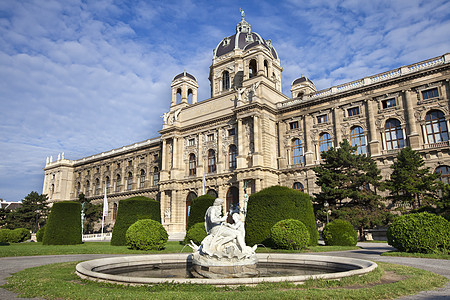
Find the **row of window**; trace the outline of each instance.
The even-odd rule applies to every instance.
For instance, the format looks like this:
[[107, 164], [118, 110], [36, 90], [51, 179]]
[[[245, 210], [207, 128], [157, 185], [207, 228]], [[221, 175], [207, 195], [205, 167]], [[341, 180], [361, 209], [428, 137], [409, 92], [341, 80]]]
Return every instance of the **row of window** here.
[[[230, 73], [228, 71], [224, 71], [222, 74], [222, 90], [225, 91], [230, 89], [231, 87]], [[257, 72], [257, 63], [255, 59], [251, 59], [249, 63], [249, 67], [248, 70], [249, 74], [249, 78], [256, 76]], [[268, 63], [267, 60], [264, 60], [264, 73], [267, 78], [269, 75]]]
[[[447, 122], [443, 113], [437, 110], [432, 110], [426, 114], [425, 123], [425, 129], [428, 142], [430, 144], [449, 141]], [[387, 150], [399, 149], [405, 147], [406, 144], [403, 129], [399, 120], [391, 118], [387, 120], [385, 124], [385, 146]], [[357, 147], [357, 154], [367, 154], [367, 145], [365, 136], [362, 127], [356, 126], [351, 129], [350, 136], [350, 144]], [[291, 148], [292, 164], [297, 165], [304, 163], [302, 141], [296, 137], [292, 142]], [[333, 146], [333, 143], [330, 134], [325, 132], [319, 136], [319, 147], [320, 153], [327, 151]]]
[[[132, 172], [129, 172], [125, 182], [126, 190], [132, 190], [133, 184], [133, 176]], [[159, 183], [159, 171], [158, 167], [154, 167], [153, 172], [153, 180], [152, 185], [155, 186]], [[122, 184], [121, 186], [122, 179], [120, 174], [117, 174], [116, 179], [116, 183], [114, 191], [119, 193], [122, 189]], [[139, 180], [139, 188], [144, 188], [146, 179], [146, 172], [143, 170], [141, 170]], [[100, 195], [102, 191], [101, 190], [101, 184], [100, 179], [95, 179], [94, 195]], [[110, 194], [111, 188], [111, 181], [108, 175], [105, 179], [106, 192]], [[89, 197], [90, 189], [90, 182], [91, 181], [87, 180], [85, 186], [85, 195]], [[77, 184], [77, 194], [79, 195], [81, 192], [81, 184], [79, 181]]]
[[[229, 169], [236, 169], [237, 165], [237, 148], [234, 144], [229, 146], [228, 157], [228, 163]], [[216, 154], [215, 150], [211, 149], [209, 150], [208, 151], [207, 161], [208, 169], [208, 173], [215, 173], [216, 171]], [[189, 156], [189, 164], [188, 162], [189, 170], [189, 176], [194, 176], [196, 175], [197, 159], [195, 154], [191, 153]]]

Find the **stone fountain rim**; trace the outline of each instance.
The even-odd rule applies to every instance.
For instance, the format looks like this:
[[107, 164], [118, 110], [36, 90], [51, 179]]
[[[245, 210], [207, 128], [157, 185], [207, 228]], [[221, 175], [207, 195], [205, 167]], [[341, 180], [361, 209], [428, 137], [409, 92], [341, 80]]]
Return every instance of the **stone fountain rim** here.
[[310, 275], [243, 278], [223, 278], [219, 279], [187, 278], [155, 278], [133, 277], [100, 273], [101, 269], [106, 269], [114, 267], [122, 267], [146, 264], [176, 264], [189, 262], [192, 258], [192, 253], [180, 253], [178, 254], [153, 254], [115, 257], [90, 260], [79, 263], [76, 267], [76, 273], [80, 278], [95, 281], [129, 285], [151, 285], [165, 283], [189, 284], [230, 285], [248, 285], [257, 284], [265, 282], [283, 282], [302, 283], [309, 279], [322, 279], [331, 280], [356, 275], [362, 275], [373, 271], [378, 265], [374, 262], [366, 260], [346, 257], [342, 257], [319, 255], [283, 253], [256, 253], [259, 262], [275, 263], [296, 264], [310, 262], [316, 265], [325, 266], [333, 264], [344, 264], [358, 267], [358, 269], [348, 271]]

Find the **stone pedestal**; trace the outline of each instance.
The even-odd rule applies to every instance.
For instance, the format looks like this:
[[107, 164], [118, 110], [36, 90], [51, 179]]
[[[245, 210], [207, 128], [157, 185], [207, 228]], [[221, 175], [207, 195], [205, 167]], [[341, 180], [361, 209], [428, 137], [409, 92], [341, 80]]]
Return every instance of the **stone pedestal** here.
[[232, 259], [221, 259], [213, 257], [203, 256], [197, 252], [193, 254], [192, 266], [190, 270], [192, 276], [199, 278], [239, 278], [254, 277], [258, 275], [258, 272], [256, 268], [257, 262], [256, 254], [251, 257], [239, 260], [231, 258]]

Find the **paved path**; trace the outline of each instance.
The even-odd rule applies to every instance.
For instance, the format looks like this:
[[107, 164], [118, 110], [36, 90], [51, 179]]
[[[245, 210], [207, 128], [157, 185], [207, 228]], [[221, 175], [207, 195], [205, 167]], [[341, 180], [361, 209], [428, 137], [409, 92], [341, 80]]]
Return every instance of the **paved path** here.
[[[445, 260], [412, 258], [381, 256], [379, 254], [394, 249], [385, 243], [357, 243], [362, 249], [347, 251], [341, 251], [321, 253], [314, 253], [314, 255], [328, 255], [335, 256], [352, 257], [370, 260], [399, 264], [428, 270], [444, 276], [450, 279], [450, 260]], [[8, 257], [0, 258], [0, 285], [6, 284], [6, 278], [19, 271], [24, 269], [47, 264], [63, 262], [87, 260], [98, 258], [111, 257], [124, 255], [109, 255], [95, 254], [85, 255], [82, 254], [78, 255], [37, 256], [21, 257]], [[443, 300], [444, 299], [450, 299], [450, 282], [446, 287], [433, 291], [421, 292], [417, 295], [399, 298], [402, 300], [435, 299]], [[4, 300], [11, 299], [19, 299], [16, 294], [1, 288], [0, 289], [0, 299]]]

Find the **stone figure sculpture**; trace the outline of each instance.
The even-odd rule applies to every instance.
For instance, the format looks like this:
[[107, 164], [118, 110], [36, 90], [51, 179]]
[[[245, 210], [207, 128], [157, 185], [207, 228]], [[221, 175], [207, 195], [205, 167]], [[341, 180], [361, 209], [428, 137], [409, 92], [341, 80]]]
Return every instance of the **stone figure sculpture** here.
[[231, 224], [226, 222], [229, 213], [222, 215], [222, 207], [224, 200], [217, 197], [212, 206], [209, 207], [205, 215], [205, 228], [208, 235], [206, 236], [199, 247], [191, 241], [190, 247], [194, 249], [193, 260], [193, 270], [197, 273], [204, 277], [214, 278], [225, 277], [244, 277], [256, 273], [256, 257], [255, 252], [257, 245], [250, 247], [246, 245], [244, 224], [241, 220], [239, 213], [233, 213], [232, 218], [235, 223]]

